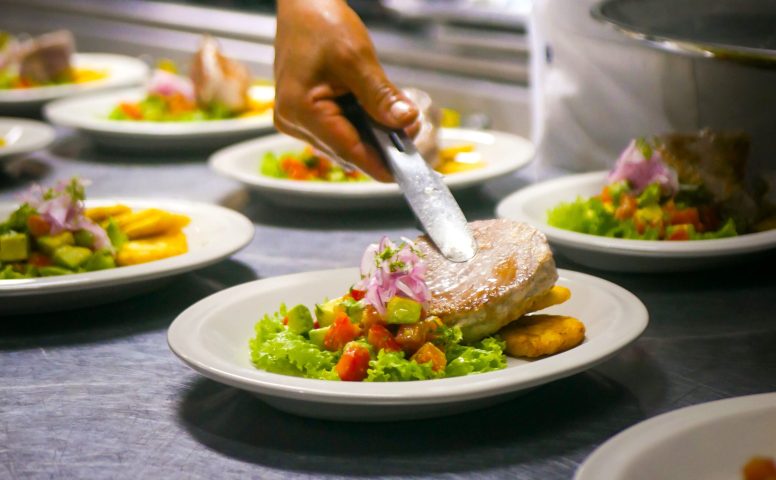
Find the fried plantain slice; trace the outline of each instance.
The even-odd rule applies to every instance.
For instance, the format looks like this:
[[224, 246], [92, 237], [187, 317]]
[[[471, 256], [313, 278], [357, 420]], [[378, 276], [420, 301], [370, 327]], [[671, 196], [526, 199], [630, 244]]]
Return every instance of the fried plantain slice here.
[[551, 355], [570, 349], [578, 345], [585, 339], [585, 325], [577, 319], [570, 316], [537, 314], [538, 315], [526, 315], [504, 327], [499, 333], [506, 343], [506, 353], [511, 356], [533, 358]]

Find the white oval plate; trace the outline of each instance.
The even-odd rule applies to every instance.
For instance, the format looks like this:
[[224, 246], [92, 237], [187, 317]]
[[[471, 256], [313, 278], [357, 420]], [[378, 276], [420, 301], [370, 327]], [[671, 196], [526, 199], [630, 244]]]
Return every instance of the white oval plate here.
[[53, 128], [46, 124], [41, 122], [27, 119], [8, 117], [0, 117], [0, 139], [4, 140], [4, 145], [0, 145], [0, 157], [29, 153], [46, 147], [55, 139], [55, 132]]
[[[71, 308], [80, 308], [86, 305], [100, 303], [127, 297], [158, 286], [160, 280], [209, 265], [229, 256], [246, 246], [253, 239], [255, 228], [251, 221], [238, 212], [217, 205], [173, 199], [153, 199], [114, 198], [87, 200], [87, 206], [95, 206], [122, 203], [135, 209], [156, 208], [187, 215], [191, 220], [184, 230], [188, 244], [188, 253], [147, 263], [93, 272], [42, 278], [13, 280], [0, 280], [0, 314], [33, 313]], [[5, 219], [17, 206], [6, 203], [0, 205], [0, 218]]]
[[291, 305], [301, 303], [311, 306], [325, 297], [333, 298], [345, 292], [359, 277], [357, 267], [304, 273], [254, 281], [219, 292], [198, 302], [177, 317], [168, 330], [168, 342], [173, 352], [195, 370], [216, 381], [252, 392], [274, 407], [299, 415], [329, 419], [379, 421], [439, 416], [482, 407], [517, 395], [522, 391], [584, 370], [605, 360], [636, 339], [648, 324], [647, 309], [633, 294], [614, 284], [589, 275], [561, 270], [559, 284], [572, 289], [572, 299], [547, 311], [575, 316], [585, 323], [587, 330], [586, 340], [578, 347], [551, 357], [533, 361], [510, 358], [506, 370], [455, 378], [410, 382], [364, 383], [315, 380], [270, 373], [253, 367], [250, 359], [249, 340], [255, 335], [254, 326], [262, 314], [274, 312], [282, 302]]
[[633, 272], [654, 272], [685, 271], [720, 266], [740, 261], [748, 255], [776, 247], [776, 230], [738, 236], [730, 238], [696, 241], [656, 241], [617, 239], [574, 232], [547, 225], [547, 212], [562, 202], [570, 202], [580, 196], [586, 198], [599, 193], [605, 184], [607, 172], [600, 171], [568, 176], [540, 183], [522, 189], [501, 200], [496, 210], [498, 217], [513, 219], [532, 224], [544, 232], [555, 249], [577, 263], [600, 269]]
[[666, 413], [639, 423], [615, 436], [599, 447], [585, 460], [576, 473], [575, 480], [653, 480], [685, 480], [689, 479], [722, 480], [740, 479], [742, 468], [752, 456], [776, 456], [776, 392], [732, 398], [700, 404]]
[[[45, 115], [52, 123], [77, 129], [93, 139], [98, 144], [110, 147], [140, 151], [151, 151], [161, 149], [176, 149], [215, 148], [264, 133], [273, 129], [272, 110], [250, 117], [220, 120], [177, 122], [125, 121], [111, 120], [107, 117], [119, 103], [124, 101], [137, 102], [146, 96], [145, 90], [141, 88], [120, 90], [52, 102], [45, 107]], [[251, 95], [257, 98], [270, 99], [274, 96], [274, 88], [270, 86], [252, 86]]]
[[[307, 208], [361, 208], [386, 205], [386, 203], [403, 204], [404, 200], [397, 185], [375, 182], [359, 182], [343, 183], [298, 181], [268, 177], [260, 173], [260, 166], [263, 155], [268, 152], [279, 153], [302, 150], [306, 144], [281, 133], [227, 147], [213, 154], [209, 162], [212, 169], [221, 175], [234, 179], [259, 192], [277, 204]], [[487, 165], [479, 169], [452, 174], [445, 177], [445, 182], [451, 190], [474, 186], [494, 178], [508, 174], [528, 164], [533, 157], [534, 150], [532, 144], [524, 138], [503, 132], [447, 128], [441, 130], [442, 145], [473, 144]]]
[[0, 111], [37, 108], [47, 101], [68, 96], [110, 88], [126, 87], [136, 85], [144, 81], [148, 74], [148, 68], [145, 63], [138, 59], [124, 55], [93, 53], [75, 53], [73, 59], [75, 67], [107, 72], [107, 77], [100, 79], [82, 83], [38, 87], [23, 89], [0, 89]]

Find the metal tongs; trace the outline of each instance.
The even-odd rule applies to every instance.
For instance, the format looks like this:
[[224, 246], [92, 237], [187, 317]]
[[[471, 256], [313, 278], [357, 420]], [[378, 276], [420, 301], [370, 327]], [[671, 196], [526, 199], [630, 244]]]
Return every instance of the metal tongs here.
[[454, 262], [465, 262], [473, 258], [477, 251], [478, 247], [462, 211], [448, 188], [442, 180], [442, 176], [431, 168], [418, 152], [411, 138], [402, 130], [393, 130], [377, 123], [369, 117], [353, 95], [349, 94], [338, 99], [339, 104], [348, 120], [356, 127], [363, 141], [371, 145], [380, 155], [393, 175], [410, 207], [424, 230], [444, 256]]

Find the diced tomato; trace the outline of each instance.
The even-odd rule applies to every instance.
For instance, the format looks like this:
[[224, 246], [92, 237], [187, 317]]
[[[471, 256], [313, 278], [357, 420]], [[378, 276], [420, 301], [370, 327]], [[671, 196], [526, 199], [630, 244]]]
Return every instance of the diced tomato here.
[[609, 190], [608, 186], [604, 186], [601, 193], [600, 197], [602, 202], [605, 203], [612, 203], [613, 199]]
[[689, 207], [683, 209], [675, 210], [670, 213], [670, 219], [669, 221], [671, 225], [691, 224], [697, 228], [695, 229], [700, 229], [700, 218], [698, 209], [694, 207]]
[[51, 227], [50, 223], [43, 218], [39, 215], [29, 215], [27, 222], [27, 226], [31, 235], [35, 237], [46, 235], [50, 233]]
[[367, 305], [364, 309], [362, 313], [361, 320], [361, 324], [363, 328], [367, 331], [374, 325], [385, 325], [385, 321], [376, 309], [371, 305]]
[[352, 298], [357, 301], [359, 301], [365, 297], [366, 292], [361, 290], [351, 288], [349, 293]]
[[283, 325], [286, 325], [287, 327], [289, 320], [289, 319], [287, 316], [283, 318]]
[[359, 326], [352, 323], [347, 315], [343, 312], [337, 312], [334, 321], [331, 326], [324, 339], [324, 347], [330, 351], [336, 351], [342, 348], [347, 344], [359, 336], [360, 332]]
[[142, 120], [143, 118], [142, 110], [140, 109], [138, 105], [131, 103], [123, 102], [118, 106], [124, 114], [129, 117], [135, 120]]
[[776, 478], [776, 463], [773, 459], [765, 457], [758, 457], [760, 456], [751, 458], [743, 468], [743, 474], [744, 480], [771, 480]]
[[667, 240], [671, 240], [682, 241], [690, 239], [689, 235], [688, 226], [686, 225], [678, 225], [667, 238]]
[[616, 209], [614, 215], [616, 219], [620, 220], [624, 220], [632, 217], [638, 208], [638, 204], [636, 198], [633, 196], [625, 194], [620, 195], [620, 204]]
[[36, 252], [30, 254], [28, 259], [28, 263], [33, 266], [38, 267], [51, 266], [53, 263], [50, 257], [43, 254]]
[[357, 343], [348, 343], [345, 347], [343, 353], [335, 367], [341, 381], [361, 381], [366, 377], [370, 359], [370, 354], [368, 348]]
[[427, 342], [421, 346], [410, 359], [418, 363], [423, 363], [432, 362], [432, 369], [435, 371], [439, 371], [445, 368], [446, 364], [446, 357], [445, 353], [431, 342]]
[[290, 155], [283, 158], [280, 164], [281, 168], [291, 179], [300, 180], [305, 180], [311, 178], [311, 172], [301, 161]]
[[425, 343], [433, 338], [433, 332], [437, 329], [438, 325], [434, 320], [428, 319], [412, 324], [405, 324], [400, 326], [396, 334], [395, 339], [400, 346], [402, 350], [409, 354], [416, 352]]
[[400, 346], [396, 341], [390, 331], [384, 326], [380, 324], [374, 324], [368, 329], [367, 340], [370, 345], [374, 346], [376, 350], [397, 351], [401, 350]]

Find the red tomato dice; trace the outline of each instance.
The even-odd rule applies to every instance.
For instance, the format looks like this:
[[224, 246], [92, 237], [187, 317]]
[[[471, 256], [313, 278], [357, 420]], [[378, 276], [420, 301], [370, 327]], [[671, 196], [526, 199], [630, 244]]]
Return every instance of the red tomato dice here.
[[427, 342], [411, 356], [411, 361], [412, 360], [419, 364], [431, 362], [433, 371], [439, 371], [444, 369], [446, 365], [446, 356], [444, 352], [437, 347], [432, 342]]
[[392, 351], [399, 351], [401, 348], [394, 338], [390, 331], [384, 326], [380, 324], [374, 324], [368, 329], [367, 339], [368, 343], [374, 347], [377, 351], [381, 350]]
[[50, 223], [43, 218], [39, 215], [30, 215], [27, 220], [27, 226], [29, 231], [31, 235], [35, 237], [39, 237], [50, 233], [51, 227]]
[[352, 324], [348, 316], [343, 312], [337, 312], [335, 319], [326, 335], [324, 339], [324, 347], [330, 351], [336, 351], [342, 349], [347, 344], [359, 336], [360, 332], [358, 325]]
[[345, 347], [343, 353], [335, 367], [341, 381], [362, 381], [367, 375], [367, 371], [369, 366], [370, 356], [369, 350], [364, 346], [357, 343], [348, 343]]

